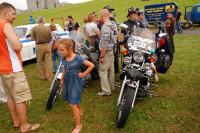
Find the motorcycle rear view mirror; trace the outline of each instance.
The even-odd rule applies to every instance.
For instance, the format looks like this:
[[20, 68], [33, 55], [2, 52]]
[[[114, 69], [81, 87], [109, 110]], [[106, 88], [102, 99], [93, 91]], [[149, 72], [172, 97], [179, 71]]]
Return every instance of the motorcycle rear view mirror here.
[[127, 29], [128, 27], [126, 24], [122, 23], [120, 25], [121, 28]]

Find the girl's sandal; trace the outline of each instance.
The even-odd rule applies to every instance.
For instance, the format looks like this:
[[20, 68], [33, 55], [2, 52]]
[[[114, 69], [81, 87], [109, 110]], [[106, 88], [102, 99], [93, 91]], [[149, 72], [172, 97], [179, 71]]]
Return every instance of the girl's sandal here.
[[20, 125], [13, 125], [13, 128], [18, 129], [16, 128], [20, 128]]
[[72, 133], [80, 133], [81, 129], [82, 129], [82, 125], [78, 126], [77, 126], [73, 129]]
[[13, 123], [13, 128], [16, 128], [14, 129], [19, 128], [20, 128], [20, 124], [16, 123], [14, 125], [14, 121]]

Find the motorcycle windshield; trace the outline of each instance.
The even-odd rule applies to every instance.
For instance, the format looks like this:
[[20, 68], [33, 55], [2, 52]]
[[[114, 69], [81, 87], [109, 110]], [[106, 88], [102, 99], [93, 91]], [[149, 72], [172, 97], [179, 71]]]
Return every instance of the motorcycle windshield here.
[[69, 38], [73, 40], [75, 43], [75, 51], [77, 52], [82, 48], [85, 43], [86, 38], [83, 32], [78, 31], [76, 30], [72, 30], [74, 31], [70, 31], [69, 34]]
[[127, 46], [129, 51], [139, 51], [150, 54], [154, 53], [156, 48], [155, 38], [155, 34], [154, 36], [153, 32], [146, 28], [134, 28], [129, 37], [127, 42]]

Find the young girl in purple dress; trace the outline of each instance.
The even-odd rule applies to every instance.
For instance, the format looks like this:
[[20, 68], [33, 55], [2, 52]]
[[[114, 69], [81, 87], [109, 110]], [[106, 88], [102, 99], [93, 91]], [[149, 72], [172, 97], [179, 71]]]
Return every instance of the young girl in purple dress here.
[[[73, 41], [70, 39], [62, 39], [57, 42], [57, 43], [60, 53], [63, 58], [63, 67], [64, 65], [63, 76], [61, 81], [61, 85], [63, 88], [63, 95], [65, 100], [68, 101], [70, 107], [71, 107], [75, 121], [76, 125], [72, 132], [73, 133], [79, 133], [82, 128], [81, 119], [82, 110], [80, 106], [81, 99], [82, 85], [82, 78], [84, 77], [91, 72], [94, 67], [94, 65], [90, 62], [75, 54], [74, 49], [75, 45]], [[87, 67], [87, 69], [83, 72], [80, 71], [82, 65], [88, 66]]]

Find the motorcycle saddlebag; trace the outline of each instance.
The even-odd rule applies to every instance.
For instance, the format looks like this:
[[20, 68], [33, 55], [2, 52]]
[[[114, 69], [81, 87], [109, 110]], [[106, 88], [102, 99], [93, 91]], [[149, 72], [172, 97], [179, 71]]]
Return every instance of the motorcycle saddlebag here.
[[169, 55], [167, 54], [160, 54], [162, 55], [158, 56], [158, 58], [155, 64], [156, 66], [157, 72], [165, 74], [163, 73], [166, 73], [169, 68], [171, 64], [171, 59]]

